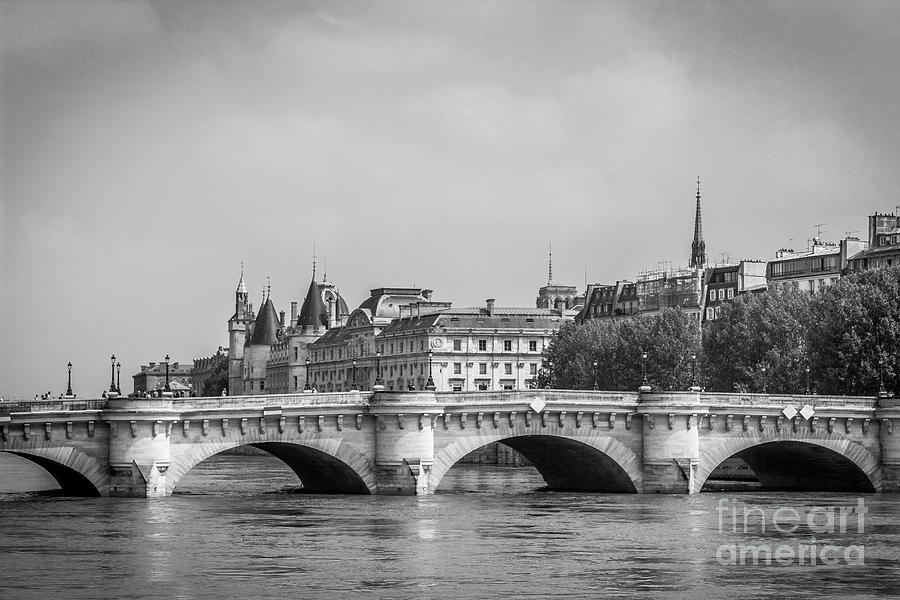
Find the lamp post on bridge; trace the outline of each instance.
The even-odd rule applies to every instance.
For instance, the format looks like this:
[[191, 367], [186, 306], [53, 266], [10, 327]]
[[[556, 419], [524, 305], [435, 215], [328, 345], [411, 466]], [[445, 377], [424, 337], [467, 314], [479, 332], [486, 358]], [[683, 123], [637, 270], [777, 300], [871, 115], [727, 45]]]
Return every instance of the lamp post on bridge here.
[[310, 360], [308, 354], [309, 350], [307, 346], [307, 355], [305, 359], [306, 370], [305, 371], [305, 379], [304, 392], [310, 392], [311, 390], [309, 382], [309, 370]]
[[810, 367], [806, 365], [805, 369], [806, 377], [806, 385], [805, 394], [809, 396], [811, 392], [810, 387]]
[[888, 394], [884, 382], [884, 360], [879, 351], [879, 357], [878, 361], [879, 369], [879, 383], [878, 398], [884, 398], [888, 396]]
[[67, 398], [74, 398], [75, 396], [72, 389], [71, 382], [72, 363], [69, 361], [67, 366], [68, 368], [68, 379], [67, 388], [65, 396]]
[[551, 358], [548, 362], [548, 382], [545, 387], [545, 389], [552, 389], [553, 379], [553, 361]]
[[647, 366], [648, 354], [645, 350], [641, 352], [642, 366], [642, 382], [639, 388], [639, 392], [648, 392], [652, 389], [648, 382], [647, 375]]
[[353, 357], [352, 362], [352, 391], [358, 391], [356, 379], [356, 375], [357, 359]]
[[117, 375], [116, 389], [117, 393], [121, 395], [120, 381], [120, 377], [121, 363], [117, 361], [116, 366], [116, 377]]
[[384, 383], [382, 378], [380, 362], [381, 356], [381, 351], [379, 348], [376, 352], [376, 375], [375, 382], [373, 387], [373, 391], [384, 391]]
[[429, 350], [428, 353], [428, 367], [429, 369], [428, 374], [428, 378], [425, 387], [425, 391], [435, 391], [436, 387], [435, 383], [433, 379], [432, 372], [433, 351]]
[[170, 392], [169, 373], [169, 364], [170, 356], [167, 354], [165, 357], [165, 383], [164, 392]]
[[599, 364], [598, 360], [593, 360], [593, 389], [598, 391], [598, 370]]
[[689, 389], [692, 392], [698, 392], [702, 390], [697, 384], [696, 374], [697, 370], [697, 356], [696, 352], [691, 354], [692, 366], [692, 372], [691, 385]]
[[108, 396], [117, 396], [118, 394], [115, 378], [115, 370], [116, 356], [113, 354], [111, 357], [111, 380], [110, 387], [108, 392]]
[[765, 394], [767, 393], [766, 378], [766, 373], [767, 367], [765, 363], [761, 366], [762, 378], [762, 393]]

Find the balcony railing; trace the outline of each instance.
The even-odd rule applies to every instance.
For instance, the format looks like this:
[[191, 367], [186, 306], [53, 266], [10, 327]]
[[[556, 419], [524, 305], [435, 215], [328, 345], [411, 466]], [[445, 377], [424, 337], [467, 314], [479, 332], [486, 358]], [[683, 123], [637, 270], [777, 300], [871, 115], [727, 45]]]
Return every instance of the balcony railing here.
[[5, 402], [0, 403], [0, 414], [21, 413], [58, 412], [75, 411], [81, 411], [102, 410], [106, 407], [107, 399], [57, 399], [55, 400], [48, 400]]

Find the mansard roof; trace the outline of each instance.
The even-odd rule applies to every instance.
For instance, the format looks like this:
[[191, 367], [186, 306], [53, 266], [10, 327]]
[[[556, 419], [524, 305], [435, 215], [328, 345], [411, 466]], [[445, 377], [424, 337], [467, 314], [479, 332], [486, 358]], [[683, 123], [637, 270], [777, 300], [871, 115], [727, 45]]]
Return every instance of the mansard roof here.
[[277, 312], [271, 299], [267, 299], [260, 311], [255, 321], [249, 345], [270, 345], [278, 341], [278, 333], [281, 328], [280, 321]]

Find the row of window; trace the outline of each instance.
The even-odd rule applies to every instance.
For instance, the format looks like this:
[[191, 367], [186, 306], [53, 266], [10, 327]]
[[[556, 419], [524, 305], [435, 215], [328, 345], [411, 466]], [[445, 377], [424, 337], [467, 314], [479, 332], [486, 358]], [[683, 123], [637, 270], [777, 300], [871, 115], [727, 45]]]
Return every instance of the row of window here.
[[735, 295], [735, 289], [733, 288], [726, 289], [710, 290], [708, 295], [710, 301], [722, 300], [726, 299], [733, 299]]
[[[453, 362], [453, 375], [462, 375], [462, 367], [463, 363], [457, 362]], [[503, 373], [506, 375], [513, 375], [513, 363], [503, 363]], [[483, 375], [487, 374], [488, 363], [478, 363], [478, 374]], [[529, 363], [528, 367], [530, 375], [537, 375], [538, 363]]]

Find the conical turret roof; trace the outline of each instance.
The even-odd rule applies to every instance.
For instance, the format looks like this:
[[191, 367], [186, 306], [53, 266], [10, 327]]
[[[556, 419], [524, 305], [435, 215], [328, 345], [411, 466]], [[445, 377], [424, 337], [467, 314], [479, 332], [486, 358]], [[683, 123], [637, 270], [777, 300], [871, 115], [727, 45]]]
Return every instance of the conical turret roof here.
[[271, 299], [267, 299], [260, 311], [255, 321], [249, 345], [270, 345], [278, 340], [277, 334], [281, 327], [279, 318], [277, 312]]
[[303, 327], [312, 327], [327, 326], [328, 321], [326, 308], [322, 299], [322, 295], [318, 285], [313, 277], [311, 281], [307, 294], [303, 302], [299, 316], [298, 315], [297, 325]]

